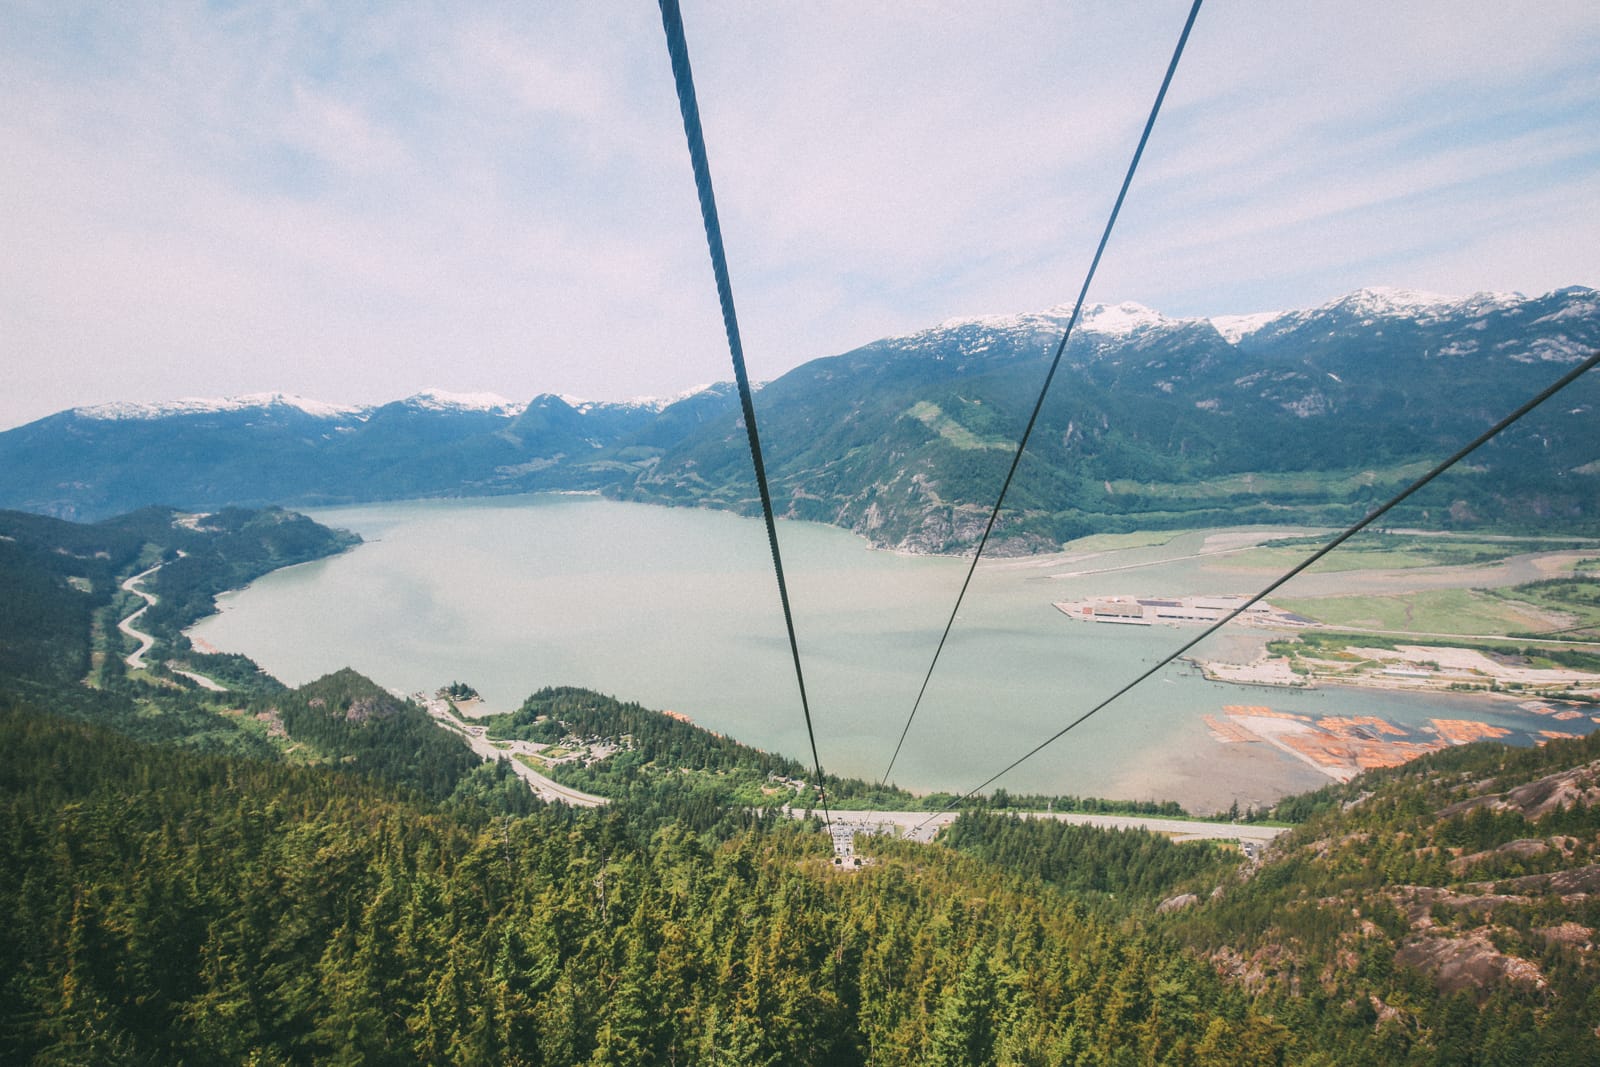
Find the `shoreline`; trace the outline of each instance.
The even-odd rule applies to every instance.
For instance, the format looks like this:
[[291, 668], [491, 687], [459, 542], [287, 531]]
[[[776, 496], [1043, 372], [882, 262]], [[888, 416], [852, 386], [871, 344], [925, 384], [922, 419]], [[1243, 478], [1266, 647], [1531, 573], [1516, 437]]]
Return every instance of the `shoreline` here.
[[[759, 552], [743, 550], [747, 529], [649, 517], [699, 510], [668, 506], [641, 509], [637, 517], [598, 510], [633, 503], [573, 492], [372, 503], [318, 521], [385, 534], [386, 545], [345, 558], [365, 565], [328, 567], [315, 582], [286, 583], [276, 592], [256, 586], [256, 618], [211, 629], [203, 619], [195, 636], [244, 651], [286, 681], [317, 676], [331, 652], [384, 684], [415, 690], [439, 678], [467, 676], [489, 698], [486, 706], [462, 709], [465, 718], [515, 708], [527, 694], [555, 680], [624, 695], [651, 708], [685, 708], [697, 722], [771, 752], [796, 751], [788, 709], [757, 669], [731, 688], [717, 671], [695, 669], [704, 645], [718, 643], [757, 666], [769, 660], [760, 628], [770, 616], [764, 601], [709, 595], [703, 573], [755, 574]], [[992, 583], [973, 647], [992, 658], [966, 670], [979, 685], [997, 668], [1015, 673], [1002, 722], [1017, 734], [1054, 729], [1048, 709], [1063, 697], [1030, 678], [1067, 678], [1079, 658], [1133, 672], [1139, 656], [1159, 655], [1160, 634], [1138, 637], [1116, 626], [1065, 635], [1054, 601], [1113, 589], [1112, 574], [1082, 588], [1058, 576], [1064, 570], [1100, 573], [1138, 563], [1141, 586], [1222, 590], [1239, 585], [1237, 549], [1291, 531], [1261, 526], [1104, 537], [1061, 552], [985, 561]], [[816, 685], [838, 687], [836, 732], [843, 774], [860, 774], [850, 763], [892, 731], [850, 718], [898, 696], [895, 674], [867, 661], [862, 646], [901, 657], [910, 686], [922, 675], [924, 657], [903, 652], [948, 600], [933, 578], [965, 568], [888, 568], [870, 558], [943, 562], [947, 556], [886, 551], [839, 525], [800, 521], [792, 532], [797, 558], [813, 557], [818, 594], [832, 598], [817, 619], [816, 652], [848, 685], [820, 670]], [[1120, 715], [1096, 720], [1119, 750], [1112, 761], [1060, 748], [1018, 777], [1022, 791], [1176, 800], [1192, 811], [1258, 806], [1327, 782], [1315, 769], [1261, 745], [1211, 746], [1200, 723], [1176, 716], [1182, 707], [1214, 712], [1211, 703], [1276, 703], [1275, 699], [1156, 687], [1146, 733]], [[988, 733], [950, 744], [959, 728], [940, 721], [907, 784], [932, 791], [949, 789], [974, 759], [1000, 758], [1013, 736]], [[610, 542], [594, 533], [623, 519], [641, 555], [628, 572], [597, 583], [608, 564], [587, 559], [580, 546]], [[504, 546], [550, 540], [573, 547], [571, 560], [544, 552], [507, 557]], [[379, 610], [357, 587], [381, 579], [404, 611]], [[1252, 653], [1224, 632], [1216, 659], [1248, 663]], [[728, 565], [694, 555], [707, 544], [735, 547]], [[704, 637], [683, 641], [684, 619], [707, 625]], [[1274, 634], [1257, 629], [1240, 640], [1262, 644]], [[706, 509], [729, 523], [742, 518], [723, 509]], [[440, 565], [446, 545], [456, 569]], [[929, 613], [902, 606], [927, 601]], [[876, 636], [887, 625], [896, 641]]]
[[1304, 672], [1296, 671], [1290, 657], [1266, 655], [1265, 647], [1270, 638], [1260, 634], [1260, 654], [1248, 664], [1198, 656], [1181, 657], [1209, 681], [1271, 689], [1319, 690], [1328, 688], [1411, 693], [1508, 701], [1547, 700], [1589, 705], [1600, 715], [1600, 675], [1570, 669], [1536, 669], [1504, 664], [1475, 649], [1427, 644], [1427, 637], [1390, 649], [1354, 647], [1350, 653], [1366, 657], [1354, 664], [1305, 655], [1295, 657], [1305, 668]]
[[1424, 696], [1445, 696], [1489, 703], [1509, 703], [1515, 706], [1530, 700], [1580, 704], [1592, 707], [1596, 715], [1600, 717], [1600, 703], [1586, 698], [1588, 694], [1570, 695], [1566, 692], [1549, 692], [1528, 689], [1517, 691], [1498, 690], [1481, 687], [1452, 689], [1447, 686], [1407, 685], [1399, 681], [1373, 680], [1364, 682], [1349, 678], [1337, 679], [1312, 677], [1308, 682], [1296, 674], [1296, 682], [1289, 683], [1211, 673], [1209, 668], [1234, 666], [1184, 657], [1181, 660], [1199, 669], [1204, 680], [1237, 686], [1282, 691], [1316, 692], [1345, 690], [1363, 692], [1393, 692]]

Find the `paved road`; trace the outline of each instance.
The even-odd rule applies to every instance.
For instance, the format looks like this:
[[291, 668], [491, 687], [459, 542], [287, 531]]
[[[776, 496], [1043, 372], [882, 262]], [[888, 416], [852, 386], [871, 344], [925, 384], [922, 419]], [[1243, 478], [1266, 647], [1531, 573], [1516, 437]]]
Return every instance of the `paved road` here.
[[485, 726], [463, 724], [450, 713], [447, 702], [440, 699], [428, 699], [419, 693], [413, 698], [418, 700], [441, 726], [462, 737], [473, 751], [485, 760], [506, 759], [515, 773], [529, 783], [534, 792], [547, 801], [559, 802], [581, 807], [596, 807], [609, 803], [608, 798], [585, 793], [564, 785], [538, 773], [522, 761], [514, 758], [518, 753], [531, 754], [533, 750], [526, 742], [512, 741], [509, 748], [503, 749], [487, 739]]
[[173, 673], [187, 678], [206, 690], [222, 693], [230, 691], [227, 686], [220, 684], [209, 678], [197, 673], [173, 668]]
[[[1287, 829], [1282, 827], [1123, 815], [1067, 813], [1015, 812], [1021, 818], [1050, 818], [1071, 823], [1114, 829], [1140, 828], [1171, 835], [1177, 841], [1212, 839], [1267, 844]], [[863, 832], [876, 832], [885, 827], [894, 827], [901, 836], [920, 841], [931, 841], [937, 832], [957, 817], [957, 812], [837, 811], [833, 812], [834, 825], [850, 827]], [[799, 818], [804, 812], [790, 811]]]
[[144, 605], [118, 623], [118, 630], [140, 642], [140, 647], [126, 657], [124, 662], [131, 668], [144, 670], [147, 666], [144, 657], [153, 646], [155, 639], [150, 635], [134, 628], [133, 623], [152, 606], [157, 602], [157, 598], [141, 588], [138, 583], [161, 567], [162, 563], [158, 563], [148, 569], [125, 580], [121, 586], [122, 590], [135, 594], [145, 601]]
[[[135, 628], [133, 623], [152, 606], [157, 603], [158, 598], [141, 588], [139, 582], [162, 567], [163, 563], [158, 563], [146, 570], [127, 579], [121, 584], [121, 588], [142, 598], [145, 604], [118, 623], [118, 630], [140, 642], [139, 648], [125, 658], [126, 665], [134, 669], [148, 669], [144, 656], [153, 648], [155, 637]], [[197, 673], [175, 669], [174, 673], [189, 679], [205, 689], [215, 692], [228, 692], [227, 687]]]
[[[1417, 643], [1426, 644], [1426, 639], [1467, 640], [1502, 642], [1512, 640], [1523, 645], [1534, 644], [1586, 650], [1594, 646], [1597, 642], [1572, 639], [1525, 637], [1510, 638], [1505, 634], [1481, 634], [1443, 633], [1413, 630], [1398, 630], [1380, 629], [1329, 623], [1322, 624], [1323, 628], [1343, 633], [1366, 634], [1417, 639]], [[1591, 627], [1579, 627], [1565, 632], [1574, 632], [1578, 629], [1587, 629]]]
[[1054, 571], [1045, 577], [1053, 579], [1061, 579], [1103, 575], [1110, 573], [1142, 569], [1195, 560], [1209, 560], [1251, 551], [1259, 546], [1253, 544], [1235, 548], [1221, 549], [1132, 563], [1065, 571]]

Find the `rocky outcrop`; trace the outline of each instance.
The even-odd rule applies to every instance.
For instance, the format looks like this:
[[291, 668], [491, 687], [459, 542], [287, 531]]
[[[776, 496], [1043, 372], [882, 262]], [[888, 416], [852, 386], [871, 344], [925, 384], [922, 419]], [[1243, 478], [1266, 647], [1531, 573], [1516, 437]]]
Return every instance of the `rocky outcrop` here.
[[1545, 776], [1503, 792], [1474, 797], [1448, 806], [1438, 813], [1443, 819], [1485, 806], [1497, 811], [1515, 811], [1531, 821], [1557, 810], [1567, 810], [1580, 803], [1588, 807], [1600, 804], [1600, 760], [1582, 766]]
[[1498, 983], [1505, 982], [1520, 984], [1535, 989], [1542, 989], [1548, 984], [1538, 965], [1530, 961], [1501, 953], [1482, 930], [1475, 930], [1456, 936], [1423, 936], [1410, 939], [1401, 945], [1395, 956], [1396, 966], [1411, 967], [1428, 975], [1440, 991], [1447, 994], [1464, 992], [1483, 997]]

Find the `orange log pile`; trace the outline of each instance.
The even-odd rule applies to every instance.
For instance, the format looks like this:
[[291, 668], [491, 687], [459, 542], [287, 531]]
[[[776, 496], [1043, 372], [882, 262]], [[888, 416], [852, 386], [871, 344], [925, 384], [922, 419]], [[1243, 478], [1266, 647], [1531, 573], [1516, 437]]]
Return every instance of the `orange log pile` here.
[[1581, 735], [1566, 732], [1551, 730], [1542, 730], [1538, 732], [1542, 739], [1536, 743], [1542, 746], [1551, 740], [1566, 740], [1579, 739]]
[[1397, 737], [1406, 737], [1408, 732], [1388, 721], [1375, 716], [1330, 716], [1318, 719], [1317, 724], [1325, 729], [1342, 736], [1349, 736], [1353, 734], [1356, 727], [1365, 727], [1376, 732]]
[[1222, 719], [1206, 713], [1203, 718], [1215, 739], [1222, 743], [1237, 743], [1260, 742], [1262, 739], [1243, 725], [1231, 719]]
[[1227, 714], [1235, 716], [1272, 718], [1293, 720], [1307, 722], [1311, 721], [1309, 716], [1277, 711], [1266, 706], [1246, 705], [1226, 705], [1223, 709]]
[[1465, 744], [1480, 740], [1495, 739], [1509, 735], [1511, 731], [1505, 728], [1469, 720], [1431, 719], [1432, 723], [1441, 738], [1453, 745]]

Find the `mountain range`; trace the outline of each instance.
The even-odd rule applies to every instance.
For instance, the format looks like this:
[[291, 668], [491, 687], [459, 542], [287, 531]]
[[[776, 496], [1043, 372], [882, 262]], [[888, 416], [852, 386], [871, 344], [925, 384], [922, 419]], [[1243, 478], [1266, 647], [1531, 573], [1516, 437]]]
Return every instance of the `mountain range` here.
[[[1388, 289], [1363, 289], [1317, 308], [1248, 316], [1172, 318], [1132, 303], [1090, 306], [1078, 323], [1013, 485], [995, 547], [1012, 553], [1043, 549], [1088, 532], [1246, 522], [1335, 524], [1349, 521], [1465, 443], [1600, 345], [1600, 291], [1574, 286], [1535, 297], [1487, 292], [1462, 299]], [[0, 434], [0, 506], [89, 521], [156, 504], [194, 510], [273, 504], [305, 506], [418, 497], [590, 489], [621, 499], [753, 511], [756, 494], [734, 389], [724, 382], [664, 400], [592, 404], [545, 393], [522, 405], [490, 395], [429, 392], [380, 406], [338, 406], [280, 394], [71, 409]], [[850, 527], [883, 546], [926, 552], [960, 551], [977, 539], [1071, 310], [1059, 308], [1025, 315], [959, 319], [804, 364], [763, 387], [756, 400], [775, 501], [784, 515]], [[1600, 437], [1594, 419], [1600, 384], [1591, 375], [1442, 478], [1396, 519], [1435, 526], [1590, 527], [1600, 506]]]

